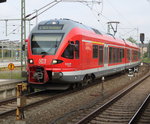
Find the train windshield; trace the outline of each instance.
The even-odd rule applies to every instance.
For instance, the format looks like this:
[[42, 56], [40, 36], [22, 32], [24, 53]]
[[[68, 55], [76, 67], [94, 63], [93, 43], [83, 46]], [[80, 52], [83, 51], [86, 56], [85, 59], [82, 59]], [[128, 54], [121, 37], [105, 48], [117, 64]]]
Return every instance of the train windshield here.
[[64, 34], [34, 34], [32, 37], [31, 44], [32, 54], [35, 55], [54, 55], [56, 52], [58, 48], [61, 41], [62, 41], [63, 35]]

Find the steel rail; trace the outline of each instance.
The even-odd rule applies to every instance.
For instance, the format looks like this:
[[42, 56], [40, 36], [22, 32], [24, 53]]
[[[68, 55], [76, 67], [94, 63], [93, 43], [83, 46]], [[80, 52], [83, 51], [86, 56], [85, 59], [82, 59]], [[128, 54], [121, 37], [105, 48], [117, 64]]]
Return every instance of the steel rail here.
[[[58, 98], [63, 97], [69, 94], [79, 91], [80, 91], [84, 88], [80, 88], [78, 89], [72, 90], [60, 92], [55, 94], [56, 95], [50, 96], [48, 97], [38, 101], [27, 104], [24, 108], [24, 110], [28, 110], [29, 108], [37, 106], [43, 104], [47, 102], [49, 102]], [[15, 112], [17, 107], [17, 105], [15, 109], [13, 109], [3, 112], [0, 113], [0, 117], [3, 116], [14, 114], [15, 114]], [[34, 96], [34, 92], [33, 94], [29, 94], [32, 95]], [[36, 93], [41, 94], [39, 92]], [[6, 100], [5, 102], [7, 102]], [[28, 95], [27, 96], [28, 98]]]
[[[85, 88], [87, 88], [97, 84], [98, 83], [93, 83], [95, 84], [91, 84], [89, 85], [84, 87], [80, 87], [76, 89], [66, 91], [62, 93], [62, 92], [53, 96], [49, 97], [39, 101], [28, 104], [24, 107], [25, 110], [32, 107], [37, 106], [46, 102], [48, 102], [64, 96], [75, 92], [83, 90]], [[0, 101], [0, 105], [4, 105], [9, 103], [14, 102], [17, 100], [16, 97], [14, 98], [12, 98]], [[0, 112], [0, 117], [3, 116], [9, 115], [14, 113], [15, 114], [16, 109], [17, 108], [13, 109], [3, 112]], [[33, 96], [37, 94], [41, 94], [39, 93], [44, 92], [42, 91], [40, 92], [33, 93], [26, 95], [28, 97]]]
[[83, 118], [76, 123], [77, 124], [85, 124], [92, 120], [94, 118], [99, 114], [103, 112], [105, 110], [111, 105], [122, 97], [127, 93], [132, 90], [132, 89], [138, 85], [150, 76], [150, 70], [147, 74], [140, 79], [136, 81], [126, 89], [124, 90], [116, 96], [107, 102], [103, 105], [98, 108]]
[[2, 105], [12, 102], [16, 101], [16, 97], [12, 97], [14, 98], [4, 99], [6, 100], [0, 100], [0, 105]]
[[[15, 97], [11, 98], [5, 99], [4, 100], [0, 100], [0, 105], [4, 105], [8, 103], [10, 103], [16, 101], [18, 99]], [[33, 96], [37, 94], [41, 94], [40, 93], [45, 91], [37, 91], [39, 92], [34, 92], [26, 95], [24, 95], [28, 97]]]
[[[5, 100], [1, 100], [0, 102], [0, 106], [11, 103], [15, 103], [17, 100], [17, 98], [15, 97], [11, 98]], [[10, 114], [16, 111], [16, 107], [15, 109], [8, 110], [3, 112], [0, 112], [0, 116], [1, 116], [5, 115]], [[45, 91], [37, 91], [39, 92], [35, 92], [25, 95], [27, 98], [30, 97], [38, 95], [42, 93], [43, 92]]]
[[137, 122], [140, 118], [142, 114], [146, 109], [150, 101], [150, 94], [149, 94], [141, 105], [136, 112], [129, 122], [128, 124], [136, 124]]

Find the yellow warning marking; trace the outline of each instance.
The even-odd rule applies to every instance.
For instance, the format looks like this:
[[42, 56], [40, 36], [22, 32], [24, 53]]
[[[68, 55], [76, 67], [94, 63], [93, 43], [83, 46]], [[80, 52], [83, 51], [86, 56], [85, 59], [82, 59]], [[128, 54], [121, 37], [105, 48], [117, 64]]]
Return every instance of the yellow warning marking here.
[[8, 66], [9, 71], [10, 70], [14, 70], [15, 67], [13, 63], [9, 63]]

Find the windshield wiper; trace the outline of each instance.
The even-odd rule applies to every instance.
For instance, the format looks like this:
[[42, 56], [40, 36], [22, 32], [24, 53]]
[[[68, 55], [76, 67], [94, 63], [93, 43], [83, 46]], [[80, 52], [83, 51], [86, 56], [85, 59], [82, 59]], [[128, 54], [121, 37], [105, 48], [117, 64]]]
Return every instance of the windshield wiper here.
[[46, 56], [47, 55], [49, 54], [46, 52], [41, 52], [42, 56], [42, 58]]

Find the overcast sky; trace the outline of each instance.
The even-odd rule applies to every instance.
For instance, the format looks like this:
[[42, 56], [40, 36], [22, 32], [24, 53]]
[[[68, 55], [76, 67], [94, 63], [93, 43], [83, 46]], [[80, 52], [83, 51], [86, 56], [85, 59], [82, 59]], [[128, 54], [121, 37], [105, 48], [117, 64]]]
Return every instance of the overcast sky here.
[[[146, 40], [150, 40], [150, 1], [148, 0], [103, 0], [103, 4], [97, 5], [99, 4], [91, 5], [90, 6], [91, 8], [87, 7], [85, 4], [72, 2], [74, 3], [63, 2], [58, 4], [44, 13], [38, 17], [38, 21], [46, 20], [50, 19], [59, 18], [67, 18], [75, 20], [80, 22], [84, 24], [98, 29], [102, 31], [107, 32], [107, 22], [110, 21], [119, 21], [120, 23], [118, 26], [118, 31], [117, 36], [122, 38], [133, 37], [137, 40], [138, 33], [143, 32], [146, 36]], [[13, 19], [11, 18], [19, 19], [21, 15], [20, 14], [21, 6], [20, 8], [21, 0], [7, 0], [7, 2], [5, 3], [1, 3], [0, 6], [0, 19]], [[16, 21], [12, 22], [8, 21], [8, 36], [6, 37], [5, 34], [5, 22], [0, 22], [0, 36], [1, 36], [0, 40], [5, 38], [13, 39], [11, 40], [16, 40], [20, 38], [20, 22]], [[26, 15], [31, 13], [49, 3], [53, 1], [54, 0], [26, 0]], [[30, 22], [34, 25], [30, 27], [32, 28], [35, 24], [35, 20], [34, 20]], [[28, 35], [29, 31], [27, 28], [27, 33]], [[100, 13], [99, 15], [98, 17], [98, 13]]]

